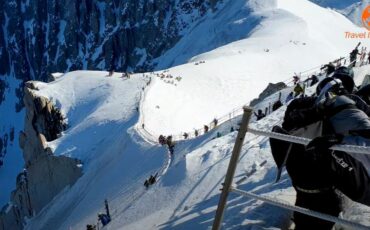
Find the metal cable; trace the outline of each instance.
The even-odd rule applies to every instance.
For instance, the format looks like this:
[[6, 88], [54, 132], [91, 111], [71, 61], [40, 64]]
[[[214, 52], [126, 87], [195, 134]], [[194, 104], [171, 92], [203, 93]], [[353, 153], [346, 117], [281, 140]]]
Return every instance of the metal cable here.
[[[305, 138], [290, 136], [292, 138], [286, 139], [285, 135], [269, 132], [264, 131], [260, 131], [253, 129], [249, 128], [250, 132], [259, 135], [270, 137], [274, 136], [278, 139], [300, 144], [307, 145], [310, 140]], [[357, 153], [370, 154], [370, 148], [359, 146], [340, 145], [340, 148], [338, 145], [332, 147], [333, 150], [346, 151]], [[234, 109], [229, 113], [222, 116], [218, 118], [218, 122], [217, 126], [218, 126], [231, 120], [234, 118], [243, 114], [243, 110], [241, 106], [240, 108]], [[157, 144], [157, 138], [151, 133], [155, 133], [146, 128], [137, 126], [136, 125], [136, 130], [143, 136], [145, 140], [152, 144]], [[182, 133], [182, 134], [172, 135], [172, 140], [175, 141], [185, 140], [185, 139], [183, 134], [186, 133], [188, 134], [187, 140], [192, 139], [197, 137], [203, 134], [205, 134], [204, 129], [200, 128], [201, 129], [194, 129], [198, 131], [198, 133], [196, 136], [193, 131], [186, 132]], [[146, 86], [141, 98], [140, 107], [140, 111], [142, 111], [142, 103], [146, 96]], [[212, 122], [208, 124], [209, 131], [215, 128], [214, 123]], [[313, 68], [300, 73], [306, 73], [319, 68], [318, 66]], [[144, 120], [143, 116], [140, 116], [140, 124]], [[347, 56], [342, 59], [345, 60], [349, 59], [349, 56]], [[349, 65], [354, 63], [352, 61]], [[285, 139], [279, 139], [283, 137]], [[310, 74], [305, 74], [308, 76]]]
[[370, 226], [367, 226], [353, 222], [329, 215], [314, 211], [305, 208], [299, 207], [280, 201], [275, 200], [272, 198], [264, 196], [257, 195], [249, 192], [238, 189], [234, 187], [231, 187], [231, 191], [250, 198], [263, 201], [272, 205], [276, 206], [293, 211], [325, 220], [336, 223], [353, 228], [353, 229], [362, 230], [369, 230]]
[[[288, 135], [273, 132], [257, 130], [252, 128], [248, 128], [248, 132], [252, 133], [252, 134], [264, 136], [289, 142], [295, 143], [298, 144], [306, 145], [312, 140], [307, 138]], [[336, 145], [332, 147], [329, 149], [340, 151], [370, 155], [370, 148], [368, 147], [363, 146], [343, 145]]]

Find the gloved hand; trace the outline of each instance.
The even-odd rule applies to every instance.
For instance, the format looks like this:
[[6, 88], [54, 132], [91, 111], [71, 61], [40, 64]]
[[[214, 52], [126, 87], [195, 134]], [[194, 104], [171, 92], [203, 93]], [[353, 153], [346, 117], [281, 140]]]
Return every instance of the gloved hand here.
[[332, 135], [328, 135], [317, 137], [310, 141], [306, 147], [306, 150], [309, 151], [314, 151], [317, 153], [325, 152], [326, 151], [331, 147], [342, 142], [344, 136], [340, 134], [334, 134]]
[[333, 134], [335, 135], [329, 135], [321, 136], [317, 137], [310, 141], [306, 147], [306, 152], [305, 150], [303, 156], [302, 168], [306, 169], [309, 168], [313, 168], [316, 170], [312, 170], [305, 179], [305, 184], [301, 185], [305, 188], [315, 188], [330, 187], [332, 182], [332, 172], [331, 165], [334, 159], [330, 153], [329, 148], [336, 144], [340, 144], [343, 139], [343, 135]]

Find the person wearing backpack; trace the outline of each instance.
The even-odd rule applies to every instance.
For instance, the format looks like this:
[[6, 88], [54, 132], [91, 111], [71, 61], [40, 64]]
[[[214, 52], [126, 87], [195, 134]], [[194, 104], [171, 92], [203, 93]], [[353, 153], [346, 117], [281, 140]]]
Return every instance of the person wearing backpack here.
[[337, 69], [333, 75], [332, 78], [340, 80], [345, 90], [346, 91], [343, 91], [344, 94], [355, 102], [357, 107], [363, 111], [369, 116], [370, 114], [370, 86], [368, 85], [363, 86], [358, 89], [357, 88], [353, 79], [354, 78], [354, 74], [352, 69], [347, 67], [342, 66]]
[[[282, 128], [277, 126], [272, 129], [276, 132], [309, 138], [313, 140], [306, 146], [274, 139], [270, 139], [271, 149], [280, 176], [281, 170], [285, 165], [297, 193], [296, 205], [334, 216], [338, 216], [342, 209], [341, 200], [337, 193], [338, 190], [354, 201], [370, 206], [370, 155], [329, 150], [331, 146], [338, 144], [370, 146], [370, 121], [365, 112], [356, 107], [356, 103], [344, 94], [348, 93], [339, 79], [327, 78], [318, 84], [316, 96], [296, 99], [291, 102], [286, 111]], [[334, 223], [294, 212], [294, 221], [297, 229], [331, 229]]]
[[350, 54], [350, 65], [354, 67], [356, 64], [358, 54], [359, 56], [359, 52], [358, 48], [360, 44], [360, 43], [355, 47], [356, 48], [352, 50]]
[[111, 221], [110, 215], [109, 217], [108, 215], [103, 213], [99, 213], [98, 215], [98, 219], [104, 227], [105, 226]]
[[266, 116], [262, 111], [263, 110], [259, 109], [257, 114], [255, 111], [254, 114], [256, 117], [257, 122], [259, 120], [260, 120]]
[[304, 89], [300, 83], [297, 83], [293, 89], [294, 95], [294, 97], [296, 97], [302, 94], [303, 96], [304, 92]]
[[283, 104], [282, 103], [280, 99], [275, 102], [274, 103], [272, 106], [272, 110], [273, 112], [280, 108]]
[[329, 62], [329, 63], [320, 68], [320, 70], [326, 69], [326, 76], [328, 76], [335, 71], [335, 67], [333, 63], [331, 62]]
[[336, 69], [332, 77], [333, 78], [341, 80], [343, 86], [346, 91], [347, 94], [351, 94], [355, 92], [356, 90], [355, 83], [353, 79], [354, 77], [354, 73], [352, 69], [344, 66], [340, 66], [337, 70]]
[[359, 89], [356, 93], [356, 95], [363, 99], [369, 106], [370, 104], [370, 84], [363, 86], [360, 88]]

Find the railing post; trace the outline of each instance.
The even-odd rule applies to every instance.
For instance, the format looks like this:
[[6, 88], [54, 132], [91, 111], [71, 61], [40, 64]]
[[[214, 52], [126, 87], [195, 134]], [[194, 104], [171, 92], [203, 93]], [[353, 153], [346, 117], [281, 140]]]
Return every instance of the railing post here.
[[237, 165], [239, 159], [240, 153], [248, 127], [251, 115], [253, 110], [249, 107], [245, 106], [243, 108], [244, 112], [241, 125], [235, 143], [232, 153], [225, 179], [224, 184], [221, 195], [219, 201], [218, 206], [213, 224], [212, 230], [219, 230], [223, 219], [224, 210], [226, 206], [227, 200], [228, 195], [230, 191], [232, 185], [233, 179]]

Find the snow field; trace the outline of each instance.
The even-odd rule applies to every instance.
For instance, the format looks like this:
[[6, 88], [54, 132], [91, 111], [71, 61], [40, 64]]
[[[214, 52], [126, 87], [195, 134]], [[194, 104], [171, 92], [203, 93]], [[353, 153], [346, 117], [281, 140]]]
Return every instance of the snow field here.
[[[344, 39], [343, 30], [363, 31], [342, 16], [330, 10], [320, 8], [304, 0], [249, 1], [237, 0], [225, 5], [218, 12], [193, 27], [176, 46], [165, 54], [159, 62], [159, 66], [182, 63], [186, 60], [192, 61], [169, 69], [144, 74], [153, 80], [146, 88], [148, 78], [139, 73], [124, 81], [119, 72], [108, 78], [106, 72], [78, 71], [69, 73], [48, 84], [40, 84], [38, 93], [53, 100], [68, 117], [69, 128], [62, 137], [48, 144], [55, 150], [55, 154], [79, 158], [83, 161], [84, 174], [72, 187], [68, 188], [57, 197], [37, 216], [29, 221], [28, 229], [83, 229], [87, 224], [96, 223], [97, 213], [103, 211], [103, 200], [109, 199], [113, 221], [104, 229], [210, 229], [220, 194], [219, 189], [224, 177], [237, 132], [230, 132], [230, 128], [238, 123], [240, 118], [236, 118], [198, 138], [176, 143], [174, 156], [170, 158], [165, 147], [150, 144], [138, 131], [143, 122], [153, 139], [161, 134], [176, 134], [202, 127], [210, 121], [246, 104], [255, 97], [271, 82], [283, 81], [297, 72], [321, 65], [341, 56], [346, 56], [358, 41]], [[266, 160], [266, 165], [241, 184], [240, 189], [283, 199], [293, 204], [295, 195], [288, 176], [285, 171], [280, 182], [274, 184], [276, 171], [271, 155], [267, 138], [247, 134], [235, 180], [242, 178], [252, 168]], [[289, 225], [290, 212], [253, 200], [231, 194], [224, 220], [224, 229], [281, 229]], [[274, 124], [280, 123], [285, 110], [285, 106], [259, 121], [251, 124], [255, 128], [270, 130]], [[346, 217], [370, 225], [370, 221], [363, 214], [366, 209], [357, 207], [344, 213]], [[159, 181], [146, 190], [143, 184], [146, 178], [158, 172], [160, 177]], [[255, 107], [262, 108], [276, 100], [276, 93]], [[160, 79], [156, 73], [174, 77]], [[319, 23], [322, 16], [327, 24]], [[218, 131], [223, 137], [215, 138]], [[359, 70], [362, 75], [368, 71]], [[208, 34], [213, 30], [214, 36]]]

